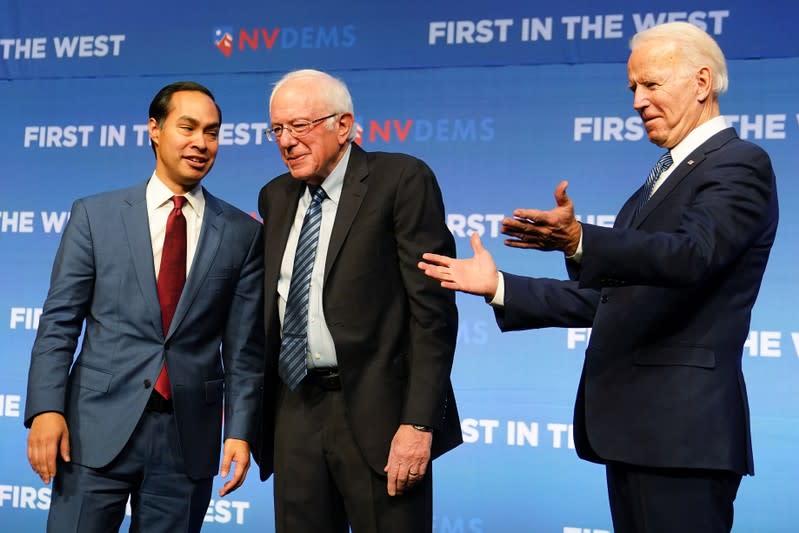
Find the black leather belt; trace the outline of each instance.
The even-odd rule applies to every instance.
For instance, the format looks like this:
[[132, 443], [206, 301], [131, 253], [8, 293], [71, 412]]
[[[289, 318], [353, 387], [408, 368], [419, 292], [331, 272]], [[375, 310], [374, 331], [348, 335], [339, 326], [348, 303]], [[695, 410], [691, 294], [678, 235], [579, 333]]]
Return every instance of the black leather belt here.
[[157, 392], [154, 389], [148, 400], [146, 407], [147, 411], [162, 413], [173, 413], [173, 403], [171, 399], [167, 400]]
[[341, 382], [339, 373], [337, 369], [308, 369], [307, 374], [303, 381], [305, 384], [318, 386], [323, 389], [332, 391], [341, 389]]

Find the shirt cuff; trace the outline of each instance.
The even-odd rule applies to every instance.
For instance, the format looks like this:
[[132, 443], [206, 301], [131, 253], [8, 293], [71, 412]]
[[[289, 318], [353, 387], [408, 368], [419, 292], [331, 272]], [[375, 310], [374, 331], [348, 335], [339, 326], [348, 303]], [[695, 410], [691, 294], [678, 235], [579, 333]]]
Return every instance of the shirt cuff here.
[[582, 247], [583, 237], [582, 231], [581, 231], [577, 249], [574, 254], [570, 256], [566, 256], [566, 259], [573, 261], [579, 264], [581, 262], [583, 251]]
[[497, 288], [494, 297], [490, 301], [486, 298], [487, 303], [494, 307], [504, 307], [504, 277], [501, 271], [497, 271]]

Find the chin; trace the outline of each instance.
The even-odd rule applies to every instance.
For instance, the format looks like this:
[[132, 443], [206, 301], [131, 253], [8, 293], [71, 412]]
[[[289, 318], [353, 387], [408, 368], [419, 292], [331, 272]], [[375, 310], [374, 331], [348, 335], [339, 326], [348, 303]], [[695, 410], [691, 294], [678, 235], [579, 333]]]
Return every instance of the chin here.
[[203, 176], [185, 176], [181, 183], [182, 186], [187, 189], [192, 189], [198, 184], [202, 181]]
[[306, 180], [312, 176], [313, 174], [303, 167], [296, 168], [289, 166], [289, 171], [293, 178], [302, 180]]
[[648, 133], [648, 138], [650, 142], [658, 146], [662, 146], [662, 143], [666, 140], [661, 137], [661, 136], [656, 133], [658, 132], [650, 132], [652, 133]]

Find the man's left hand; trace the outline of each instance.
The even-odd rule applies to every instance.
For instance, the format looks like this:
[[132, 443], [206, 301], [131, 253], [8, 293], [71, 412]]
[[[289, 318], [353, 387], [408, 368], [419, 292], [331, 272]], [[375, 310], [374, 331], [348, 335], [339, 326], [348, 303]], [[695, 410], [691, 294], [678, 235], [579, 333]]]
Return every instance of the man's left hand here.
[[545, 251], [558, 250], [563, 252], [568, 256], [573, 255], [577, 250], [581, 235], [581, 226], [574, 216], [574, 205], [566, 193], [568, 182], [563, 180], [555, 190], [556, 207], [548, 211], [532, 209], [515, 209], [512, 217], [503, 218], [501, 232], [512, 238], [505, 240], [505, 244], [510, 247], [540, 249]]
[[384, 470], [387, 474], [387, 491], [390, 496], [401, 495], [424, 478], [431, 455], [433, 433], [418, 430], [409, 424], [401, 424], [392, 440], [387, 463]]
[[227, 494], [239, 488], [244, 481], [250, 465], [250, 448], [248, 442], [243, 440], [229, 438], [224, 441], [223, 457], [220, 472], [221, 477], [227, 477], [230, 471], [231, 463], [235, 463], [235, 467], [233, 475], [223, 486], [219, 492], [220, 497], [224, 497]]

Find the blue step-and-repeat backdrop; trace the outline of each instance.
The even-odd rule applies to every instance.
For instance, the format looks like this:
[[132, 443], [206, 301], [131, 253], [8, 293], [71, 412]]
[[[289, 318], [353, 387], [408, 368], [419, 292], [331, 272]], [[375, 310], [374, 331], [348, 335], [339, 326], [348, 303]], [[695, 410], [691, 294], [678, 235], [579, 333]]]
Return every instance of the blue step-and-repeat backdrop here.
[[[772, 157], [779, 184], [781, 224], [742, 356], [750, 395], [757, 476], [743, 480], [736, 505], [736, 532], [799, 531], [797, 480], [799, 473], [799, 340], [797, 268], [799, 133], [799, 3], [722, 0], [523, 2], [517, 0], [416, 2], [217, 2], [0, 0], [0, 365], [0, 531], [43, 531], [51, 493], [26, 464], [26, 432], [22, 423], [29, 355], [47, 288], [53, 258], [74, 198], [144, 181], [155, 167], [146, 132], [148, 102], [161, 86], [180, 79], [194, 79], [213, 89], [224, 114], [218, 163], [204, 183], [210, 191], [254, 214], [260, 185], [284, 170], [276, 148], [263, 138], [270, 87], [287, 70], [310, 67], [331, 71], [351, 87], [364, 149], [408, 152], [425, 160], [435, 170], [444, 192], [448, 223], [462, 255], [471, 255], [467, 237], [476, 230], [504, 270], [538, 276], [565, 277], [561, 255], [504, 248], [499, 220], [515, 207], [549, 207], [555, 185], [564, 178], [582, 221], [610, 226], [621, 203], [641, 182], [660, 151], [647, 140], [625, 84], [629, 38], [638, 30], [668, 20], [687, 20], [714, 34], [729, 58], [730, 90], [721, 100], [722, 111], [742, 137], [762, 145]], [[458, 296], [461, 321], [453, 376], [466, 444], [436, 462], [435, 531], [439, 533], [495, 533], [518, 532], [596, 533], [612, 531], [602, 467], [580, 461], [574, 453], [570, 427], [573, 399], [590, 330], [568, 329], [499, 334], [489, 307], [478, 298]], [[227, 499], [213, 499], [205, 518], [205, 531], [238, 533], [272, 531], [272, 485], [252, 477]]]

